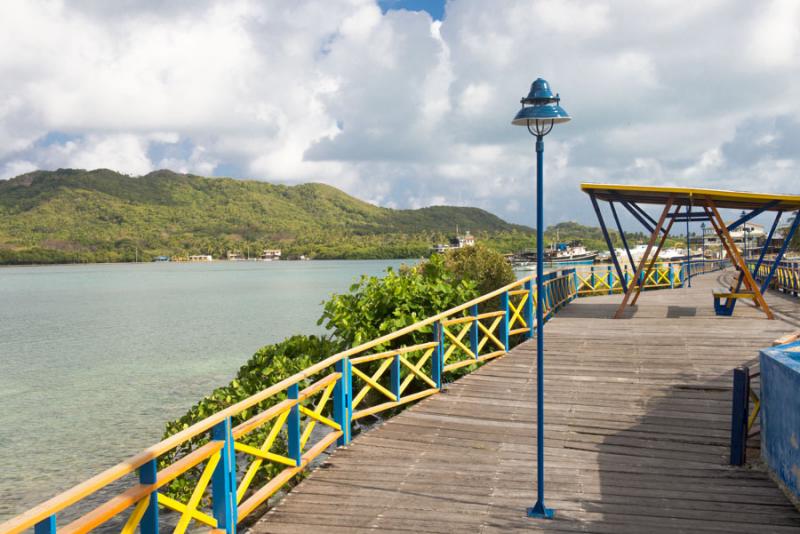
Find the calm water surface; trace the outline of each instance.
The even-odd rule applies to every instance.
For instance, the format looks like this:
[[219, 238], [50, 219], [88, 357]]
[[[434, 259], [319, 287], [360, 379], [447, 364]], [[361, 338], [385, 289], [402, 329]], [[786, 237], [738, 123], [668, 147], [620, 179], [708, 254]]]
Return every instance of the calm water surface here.
[[252, 262], [197, 264], [158, 263], [144, 264], [0, 268], [0, 511], [0, 520], [19, 513], [161, 439], [165, 421], [181, 415], [198, 399], [228, 381], [257, 348], [295, 334], [322, 333], [316, 322], [321, 313], [321, 302], [333, 292], [343, 292], [362, 274], [376, 275], [402, 261], [368, 261]]

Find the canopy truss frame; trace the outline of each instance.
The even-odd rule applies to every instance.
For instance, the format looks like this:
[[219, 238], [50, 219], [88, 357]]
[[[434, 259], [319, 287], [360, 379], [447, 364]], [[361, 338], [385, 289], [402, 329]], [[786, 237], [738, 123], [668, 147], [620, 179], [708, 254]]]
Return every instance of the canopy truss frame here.
[[[750, 194], [698, 189], [619, 186], [607, 186], [591, 184], [582, 184], [582, 188], [589, 196], [618, 277], [621, 282], [624, 295], [614, 317], [623, 318], [626, 307], [635, 305], [642, 291], [643, 284], [655, 266], [659, 254], [675, 222], [687, 222], [687, 276], [690, 257], [688, 242], [688, 222], [709, 221], [728, 257], [739, 274], [735, 284], [729, 290], [735, 294], [740, 293], [743, 285], [757, 307], [771, 320], [774, 316], [762, 294], [768, 289], [776, 269], [800, 223], [800, 196], [771, 198], [767, 195]], [[615, 202], [620, 204], [639, 222], [650, 235], [646, 249], [629, 284], [626, 281], [599, 204], [599, 199], [608, 202], [627, 257], [632, 267], [635, 263], [615, 206]], [[776, 216], [766, 240], [752, 271], [740, 253], [730, 232], [766, 211], [777, 211]], [[757, 273], [763, 262], [783, 213], [798, 209], [770, 271], [759, 286], [752, 273]], [[737, 197], [742, 199], [744, 214], [731, 224], [726, 225], [718, 209], [720, 197], [727, 208], [733, 208]], [[651, 217], [627, 191], [647, 193], [653, 196], [642, 201], [650, 204], [660, 204], [664, 206], [657, 221]], [[726, 314], [732, 315], [737, 298], [728, 298], [725, 304]]]

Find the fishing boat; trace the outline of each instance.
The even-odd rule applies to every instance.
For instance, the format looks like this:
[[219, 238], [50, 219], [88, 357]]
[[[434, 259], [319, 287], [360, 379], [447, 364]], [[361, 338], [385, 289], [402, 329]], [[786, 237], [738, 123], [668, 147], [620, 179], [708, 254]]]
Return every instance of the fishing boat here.
[[[551, 267], [555, 264], [562, 265], [589, 265], [593, 263], [599, 254], [598, 251], [590, 251], [578, 243], [575, 242], [569, 245], [562, 243], [554, 243], [544, 254], [543, 261], [546, 267]], [[513, 255], [510, 260], [514, 269], [522, 271], [531, 271], [535, 270], [536, 254], [534, 251], [526, 251]]]
[[592, 264], [599, 253], [597, 251], [590, 251], [578, 243], [574, 243], [570, 245], [562, 243], [557, 243], [549, 250], [545, 252], [544, 262], [549, 263]]

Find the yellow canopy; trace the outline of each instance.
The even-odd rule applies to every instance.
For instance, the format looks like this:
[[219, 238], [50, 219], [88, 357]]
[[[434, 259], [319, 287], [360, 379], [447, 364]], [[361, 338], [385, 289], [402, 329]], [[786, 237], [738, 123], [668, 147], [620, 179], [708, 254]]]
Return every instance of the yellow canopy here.
[[711, 199], [718, 208], [742, 209], [749, 210], [760, 208], [772, 202], [777, 202], [766, 211], [791, 211], [800, 209], [800, 195], [788, 195], [744, 192], [698, 188], [650, 186], [607, 184], [581, 183], [581, 189], [588, 194], [593, 194], [598, 200], [613, 201], [623, 201], [650, 204], [665, 204], [668, 198], [672, 197], [674, 205], [687, 205], [691, 203], [699, 203], [706, 199]]

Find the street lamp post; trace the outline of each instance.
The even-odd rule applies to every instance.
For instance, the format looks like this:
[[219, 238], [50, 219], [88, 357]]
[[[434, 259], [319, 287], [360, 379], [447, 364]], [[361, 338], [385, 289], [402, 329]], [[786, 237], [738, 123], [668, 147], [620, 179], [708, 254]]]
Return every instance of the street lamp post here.
[[568, 122], [571, 118], [559, 104], [560, 100], [558, 93], [554, 96], [547, 81], [538, 78], [532, 83], [529, 95], [520, 100], [522, 107], [512, 121], [512, 125], [525, 126], [536, 139], [537, 172], [536, 191], [536, 287], [537, 291], [536, 306], [537, 376], [537, 503], [532, 507], [527, 509], [527, 516], [532, 517], [549, 519], [553, 517], [553, 511], [545, 506], [544, 499], [544, 435], [543, 354], [544, 350], [543, 289], [543, 225], [543, 154], [544, 148], [543, 137], [551, 132], [555, 124]]
[[[743, 226], [743, 231], [742, 229], [743, 237], [743, 253], [746, 261], [748, 254], [748, 243], [747, 243], [749, 235], [750, 230], [745, 222]], [[745, 217], [745, 212], [746, 211], [742, 210], [741, 217]]]
[[705, 262], [706, 258], [705, 253], [705, 222], [701, 222], [701, 243], [703, 272], [705, 272], [705, 266], [706, 266]]

